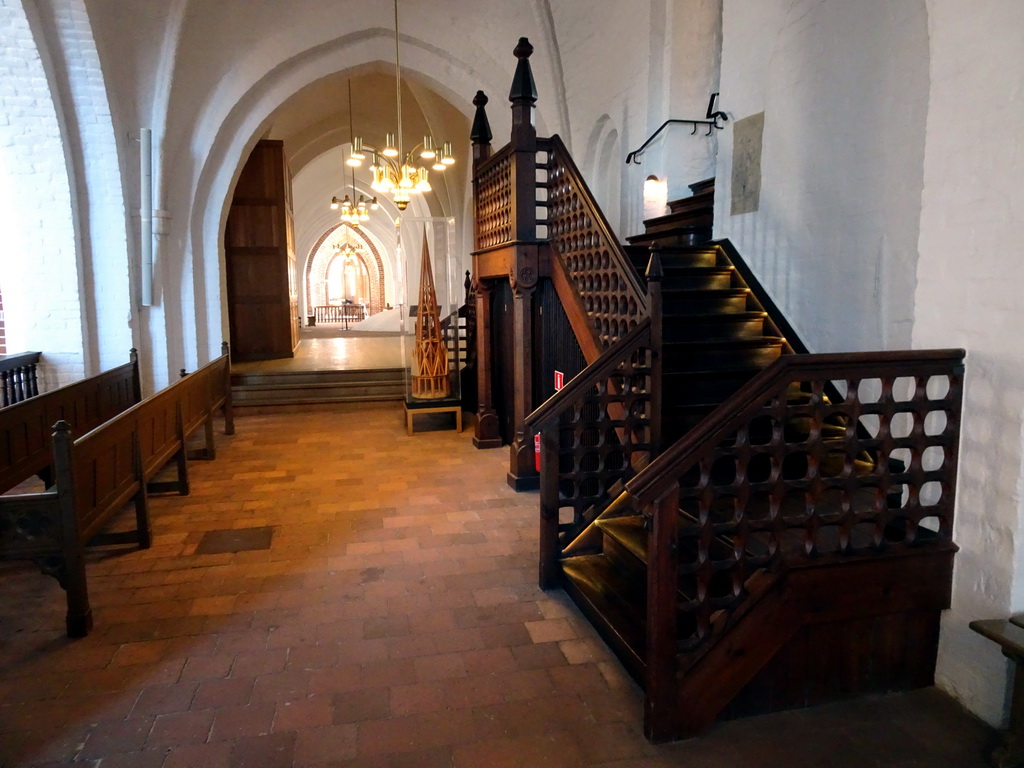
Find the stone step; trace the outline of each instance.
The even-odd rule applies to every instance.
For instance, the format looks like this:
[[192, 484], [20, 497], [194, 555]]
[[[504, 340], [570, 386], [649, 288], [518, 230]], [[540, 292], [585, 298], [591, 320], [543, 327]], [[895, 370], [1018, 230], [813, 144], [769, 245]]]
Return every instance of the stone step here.
[[405, 393], [405, 369], [398, 368], [343, 371], [285, 371], [232, 373], [232, 396], [234, 406], [251, 406], [392, 400], [402, 400]]

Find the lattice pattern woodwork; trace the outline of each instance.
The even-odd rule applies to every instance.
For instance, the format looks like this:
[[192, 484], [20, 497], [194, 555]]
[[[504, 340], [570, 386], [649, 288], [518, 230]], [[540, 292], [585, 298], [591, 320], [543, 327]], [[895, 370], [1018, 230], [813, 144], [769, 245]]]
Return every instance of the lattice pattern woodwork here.
[[651, 454], [651, 376], [652, 350], [648, 345], [637, 345], [610, 375], [592, 382], [581, 397], [565, 404], [559, 416], [558, 507], [572, 509], [572, 521], [559, 526], [565, 531], [578, 531], [591, 520], [583, 517], [596, 504], [610, 499], [612, 485], [634, 476], [638, 464], [646, 463]]
[[646, 298], [638, 288], [632, 276], [632, 269], [622, 248], [603, 224], [600, 211], [564, 149], [556, 143], [548, 158], [547, 219], [548, 235], [554, 251], [560, 256], [589, 316], [602, 346], [606, 348], [632, 329], [646, 313]]
[[840, 369], [803, 374], [799, 363], [754, 404], [724, 438], [676, 465], [679, 490], [678, 580], [680, 596], [680, 640], [683, 647], [692, 647], [707, 636], [719, 611], [732, 609], [743, 599], [747, 580], [755, 571], [818, 558], [882, 554], [951, 541], [962, 392], [962, 365], [949, 363], [944, 370], [922, 373], [911, 361], [898, 374], [891, 363], [857, 371], [855, 376]]
[[475, 212], [476, 216], [475, 249], [479, 250], [511, 242], [513, 238], [512, 225], [512, 147], [508, 145], [489, 159], [479, 171], [475, 181]]

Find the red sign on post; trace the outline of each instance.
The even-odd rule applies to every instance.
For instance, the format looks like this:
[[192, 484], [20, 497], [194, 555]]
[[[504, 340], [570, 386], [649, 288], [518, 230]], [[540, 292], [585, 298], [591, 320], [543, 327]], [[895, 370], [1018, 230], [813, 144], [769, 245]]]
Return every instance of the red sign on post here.
[[564, 373], [556, 370], [554, 373], [554, 386], [556, 392], [563, 388], [564, 384]]
[[540, 472], [541, 466], [541, 435], [539, 432], [534, 435], [535, 461], [535, 468], [537, 472]]

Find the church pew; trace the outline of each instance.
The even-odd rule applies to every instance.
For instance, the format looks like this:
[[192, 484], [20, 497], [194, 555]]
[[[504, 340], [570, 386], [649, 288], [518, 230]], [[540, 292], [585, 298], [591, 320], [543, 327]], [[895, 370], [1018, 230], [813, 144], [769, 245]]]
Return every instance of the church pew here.
[[0, 494], [5, 492], [38, 474], [47, 475], [53, 462], [50, 435], [53, 424], [59, 420], [66, 420], [82, 435], [140, 401], [141, 395], [137, 352], [132, 348], [129, 363], [0, 409]]
[[[152, 541], [147, 498], [150, 492], [189, 493], [186, 450], [188, 437], [201, 426], [207, 427], [207, 458], [213, 457], [211, 418], [217, 407], [225, 408], [226, 432], [232, 433], [227, 354], [75, 439], [66, 420], [57, 421], [52, 438], [52, 452], [56, 484], [42, 493], [0, 496], [0, 559], [32, 559], [44, 572], [57, 578], [67, 595], [66, 629], [70, 637], [86, 636], [93, 624], [86, 583], [84, 556], [85, 546], [132, 543], [147, 549]], [[135, 530], [110, 533], [102, 532], [109, 520], [131, 502], [135, 510]], [[172, 461], [177, 472], [172, 480], [156, 477]]]
[[225, 423], [224, 430], [227, 435], [234, 435], [233, 410], [230, 377], [230, 358], [227, 342], [222, 342], [222, 355], [191, 374], [182, 369], [181, 376], [188, 382], [183, 398], [183, 414], [186, 436], [191, 436], [201, 425], [204, 429], [205, 447], [190, 454], [189, 458], [213, 460], [216, 456], [213, 435], [213, 417], [216, 410], [221, 409]]

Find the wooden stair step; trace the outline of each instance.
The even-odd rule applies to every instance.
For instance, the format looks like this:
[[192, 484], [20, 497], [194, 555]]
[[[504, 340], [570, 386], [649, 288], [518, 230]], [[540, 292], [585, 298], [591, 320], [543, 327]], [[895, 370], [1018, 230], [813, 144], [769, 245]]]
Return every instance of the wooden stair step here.
[[646, 645], [646, 582], [636, 580], [620, 569], [608, 558], [601, 554], [568, 558], [561, 562], [565, 589], [623, 663], [635, 680], [642, 684], [644, 676]]
[[706, 367], [711, 369], [739, 364], [761, 367], [766, 366], [780, 356], [785, 340], [780, 337], [766, 336], [753, 336], [748, 338], [725, 339], [713, 341], [702, 340], [666, 342], [663, 346], [663, 358], [666, 371], [674, 371], [694, 367]]
[[665, 317], [663, 325], [663, 339], [668, 342], [692, 340], [707, 340], [730, 339], [762, 334], [767, 313], [762, 311], [737, 312], [739, 313], [675, 315]]
[[683, 228], [693, 229], [698, 228], [710, 229], [713, 224], [713, 200], [709, 201], [702, 198], [695, 199], [687, 198], [692, 202], [684, 203], [680, 202], [676, 207], [680, 210], [665, 215], [644, 220], [645, 234], [655, 234], [676, 231]]
[[708, 241], [711, 237], [712, 227], [708, 226], [675, 226], [654, 232], [627, 237], [627, 242], [634, 245], [649, 245], [656, 242], [668, 245], [699, 245]]
[[682, 289], [670, 288], [662, 291], [664, 316], [703, 314], [714, 312], [727, 313], [746, 312], [750, 291], [746, 288], [708, 289]]
[[[660, 254], [663, 270], [678, 267], [720, 267], [718, 251], [714, 248], [685, 246], [673, 246], [669, 245], [661, 247]], [[649, 245], [624, 245], [627, 254], [639, 274], [644, 276], [651, 254]]]
[[676, 266], [663, 267], [663, 289], [680, 290], [724, 290], [732, 288], [735, 271], [733, 267], [725, 266], [704, 267]]
[[625, 551], [629, 553], [638, 561], [645, 565], [647, 561], [647, 532], [644, 526], [644, 517], [640, 515], [630, 515], [619, 517], [597, 519], [596, 524], [607, 537], [617, 542]]

